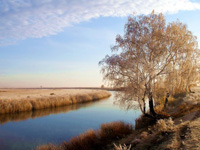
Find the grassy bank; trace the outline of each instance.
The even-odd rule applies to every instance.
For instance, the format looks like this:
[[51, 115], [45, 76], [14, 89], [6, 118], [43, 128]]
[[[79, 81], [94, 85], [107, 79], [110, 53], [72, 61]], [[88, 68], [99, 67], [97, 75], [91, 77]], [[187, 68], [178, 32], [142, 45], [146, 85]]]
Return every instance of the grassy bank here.
[[106, 145], [114, 140], [119, 140], [119, 139], [124, 137], [124, 136], [133, 132], [133, 128], [131, 125], [123, 123], [124, 122], [111, 122], [113, 123], [102, 124], [99, 130], [89, 130], [84, 133], [79, 135], [79, 136], [72, 138], [70, 141], [66, 142], [63, 143], [59, 145], [55, 145], [51, 144], [39, 146], [38, 145], [37, 150], [99, 150], [103, 149]]
[[[186, 95], [181, 94], [173, 98], [175, 100], [170, 102], [166, 110], [162, 112], [164, 118], [159, 120], [154, 120], [147, 117], [142, 116], [136, 120], [136, 127], [135, 125], [136, 130], [133, 131], [133, 133], [118, 141], [113, 141], [117, 145], [121, 145], [126, 144], [131, 146], [130, 150], [176, 150], [180, 149], [185, 150], [200, 150], [200, 127], [199, 129], [200, 123], [200, 88], [193, 88], [194, 92], [190, 93]], [[105, 149], [113, 150], [113, 145], [112, 143]], [[118, 149], [121, 150], [123, 149]]]
[[[88, 102], [97, 100], [105, 98], [110, 96], [111, 95], [109, 92], [102, 90], [89, 90], [78, 93], [79, 92], [69, 91], [68, 90], [68, 94], [65, 94], [63, 90], [61, 94], [56, 91], [55, 91], [48, 93], [44, 96], [37, 94], [38, 95], [30, 93], [29, 94], [29, 95], [17, 92], [19, 93], [15, 95], [14, 96], [14, 92], [9, 95], [9, 90], [8, 93], [4, 90], [5, 94], [1, 92], [0, 107], [0, 114], [11, 113], [15, 113], [19, 112], [35, 110], [47, 108], [52, 108], [61, 106], [72, 105], [72, 104]], [[44, 91], [39, 91], [41, 92], [40, 94]], [[72, 94], [69, 93], [71, 92]], [[19, 95], [18, 97], [16, 96]]]
[[[48, 144], [37, 147], [37, 150], [101, 150], [163, 150], [175, 150], [179, 149], [192, 150], [200, 150], [200, 142], [199, 144], [200, 136], [200, 88], [197, 88], [194, 93], [190, 93], [185, 96], [181, 94], [178, 96], [174, 97], [174, 101], [170, 101], [170, 102], [166, 110], [162, 112], [163, 116], [163, 119], [157, 120], [148, 117], [142, 116], [136, 120], [135, 126], [135, 130], [132, 129], [132, 127], [121, 122], [118, 122], [107, 124], [102, 125], [100, 129], [96, 131], [90, 130], [82, 134], [77, 137], [72, 138], [69, 142], [65, 142], [59, 145]], [[159, 108], [155, 110], [159, 111], [160, 106], [157, 107]]]

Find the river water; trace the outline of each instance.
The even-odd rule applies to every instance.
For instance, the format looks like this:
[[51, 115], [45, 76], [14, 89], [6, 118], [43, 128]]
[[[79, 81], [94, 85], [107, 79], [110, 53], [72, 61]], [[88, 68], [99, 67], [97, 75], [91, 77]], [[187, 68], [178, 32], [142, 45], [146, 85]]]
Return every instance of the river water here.
[[113, 104], [114, 100], [113, 91], [112, 96], [108, 98], [99, 101], [62, 107], [47, 109], [30, 112], [25, 112], [17, 114], [0, 115], [0, 150], [24, 150], [35, 149], [38, 145], [51, 143], [58, 144], [64, 141], [68, 141], [69, 139], [82, 133], [89, 129], [99, 129], [101, 124], [110, 122], [115, 121], [123, 121], [130, 124], [134, 125], [135, 119], [139, 117], [141, 113], [139, 110], [132, 110], [126, 111], [119, 108], [119, 106]]

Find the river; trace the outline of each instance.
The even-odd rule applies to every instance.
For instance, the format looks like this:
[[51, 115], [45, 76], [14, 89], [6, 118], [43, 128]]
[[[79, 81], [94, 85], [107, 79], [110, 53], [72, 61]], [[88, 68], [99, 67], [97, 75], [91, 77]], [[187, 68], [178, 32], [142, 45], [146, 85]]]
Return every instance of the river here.
[[32, 112], [24, 112], [16, 114], [8, 114], [0, 115], [0, 150], [24, 150], [35, 149], [39, 145], [51, 143], [58, 144], [64, 141], [68, 141], [69, 139], [82, 133], [89, 129], [99, 129], [101, 124], [110, 122], [115, 121], [123, 121], [130, 124], [134, 125], [135, 119], [139, 117], [141, 113], [140, 110], [132, 110], [126, 111], [119, 108], [119, 106], [113, 104], [114, 98], [112, 91], [112, 96], [108, 98], [98, 101], [87, 103], [55, 108], [34, 111]]

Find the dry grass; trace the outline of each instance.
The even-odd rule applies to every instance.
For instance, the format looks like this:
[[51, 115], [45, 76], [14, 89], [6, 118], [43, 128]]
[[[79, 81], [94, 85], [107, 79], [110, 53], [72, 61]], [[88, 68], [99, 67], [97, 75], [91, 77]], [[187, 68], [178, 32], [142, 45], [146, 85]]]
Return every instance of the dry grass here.
[[179, 111], [172, 113], [171, 116], [175, 118], [181, 117], [185, 115], [189, 114], [193, 112], [200, 111], [200, 104], [195, 105], [183, 104], [179, 106]]
[[131, 145], [129, 145], [129, 147], [124, 144], [122, 147], [121, 143], [118, 147], [116, 144], [114, 144], [115, 150], [130, 150], [131, 149]]
[[[69, 105], [77, 103], [81, 103], [98, 100], [101, 99], [108, 97], [111, 95], [109, 92], [102, 90], [87, 90], [87, 92], [83, 92], [72, 94], [65, 94], [59, 95], [59, 93], [52, 95], [51, 93], [46, 96], [42, 96], [37, 94], [37, 96], [36, 96], [32, 94], [32, 96], [27, 96], [26, 94], [20, 93], [22, 94], [21, 98], [12, 95], [13, 93], [10, 94], [10, 97], [8, 93], [6, 97], [1, 94], [2, 99], [0, 99], [0, 114], [10, 113], [14, 113], [26, 111], [41, 109], [47, 108], [51, 108], [56, 107]], [[11, 99], [6, 99], [6, 98], [10, 98]], [[50, 92], [52, 91], [47, 91]]]
[[197, 119], [192, 122], [190, 122], [186, 128], [183, 128], [186, 130], [182, 132], [181, 136], [183, 141], [182, 142], [182, 147], [189, 150], [196, 149], [200, 149], [200, 128], [199, 130], [200, 124], [200, 118]]
[[168, 119], [162, 119], [158, 120], [155, 126], [155, 129], [160, 132], [169, 132], [174, 130], [174, 121], [170, 118]]
[[165, 109], [164, 106], [165, 100], [165, 96], [161, 97], [156, 101], [155, 112], [165, 118], [171, 117], [170, 116], [170, 112], [174, 111], [175, 110], [177, 112], [175, 109], [176, 109], [176, 107], [182, 104], [184, 100], [184, 98], [186, 95], [186, 93], [184, 92], [180, 92], [173, 95], [170, 95], [168, 99], [167, 107]]
[[37, 148], [37, 150], [59, 150], [60, 148], [52, 144], [47, 144], [49, 145], [43, 145]]
[[0, 114], [10, 113], [14, 113], [23, 111], [27, 111], [32, 110], [32, 103], [31, 105], [30, 101], [26, 100], [17, 101], [13, 100], [0, 100]]
[[156, 119], [152, 117], [153, 118], [149, 117], [146, 116], [142, 115], [141, 115], [140, 117], [135, 120], [135, 130], [138, 130], [144, 128], [148, 128], [148, 126], [154, 125], [156, 123]]
[[122, 122], [110, 122], [112, 123], [103, 124], [101, 125], [99, 135], [102, 141], [108, 142], [108, 140], [118, 139], [128, 134], [130, 134], [130, 133], [132, 130], [132, 126], [128, 124], [126, 124]]
[[101, 150], [104, 146], [112, 141], [123, 137], [133, 132], [133, 128], [131, 125], [123, 123], [124, 122], [111, 122], [113, 123], [102, 124], [99, 130], [95, 131], [93, 130], [89, 130], [85, 132], [85, 133], [73, 138], [68, 142], [64, 142], [64, 143], [57, 146], [50, 144], [37, 147], [37, 150], [55, 150], [53, 149], [60, 150]]
[[99, 148], [101, 144], [98, 137], [97, 133], [93, 130], [89, 130], [84, 133], [85, 134], [81, 134], [78, 136], [73, 138], [68, 142], [64, 142], [61, 147], [65, 150], [88, 150], [96, 148], [97, 149]]
[[181, 143], [180, 138], [182, 134], [181, 131], [184, 127], [186, 123], [179, 125], [175, 125], [172, 119], [171, 118], [167, 119], [162, 119], [158, 120], [156, 124], [152, 126], [149, 126], [148, 129], [144, 130], [138, 130], [134, 131], [133, 135], [130, 135], [125, 141], [125, 139], [118, 144], [124, 143], [127, 145], [132, 145], [132, 149], [137, 150], [148, 150], [146, 149], [153, 150], [158, 150], [156, 149], [163, 150], [169, 150], [167, 149], [173, 150], [177, 149], [176, 150], [181, 148]]
[[[132, 145], [130, 149], [139, 150], [155, 150], [160, 149], [167, 150], [188, 149], [196, 150], [200, 149], [200, 142], [199, 144], [200, 136], [200, 129], [199, 131], [200, 121], [200, 89], [194, 93], [188, 94], [185, 98], [185, 93], [180, 93], [175, 95], [169, 99], [169, 103], [168, 108], [163, 114], [162, 110], [162, 106], [156, 110], [158, 112], [168, 119], [163, 119], [157, 120], [146, 116], [142, 116], [136, 120], [135, 127], [136, 130], [134, 131], [125, 138], [123, 138], [116, 134], [121, 130], [116, 129], [121, 125], [114, 125], [115, 131], [113, 131], [110, 127], [111, 124], [107, 125], [102, 125], [100, 130], [95, 134], [97, 135], [92, 138], [96, 140], [96, 139], [100, 140], [100, 143], [96, 142], [97, 143], [96, 147], [92, 149], [101, 149], [101, 147], [107, 145], [105, 149], [126, 150], [130, 148], [124, 144], [128, 145]], [[169, 114], [174, 120], [168, 118]], [[118, 143], [113, 146], [113, 142]], [[89, 150], [93, 148], [88, 148]], [[114, 136], [112, 136], [114, 132]], [[77, 141], [81, 141], [80, 139]], [[110, 142], [110, 144], [107, 143]]]
[[144, 116], [142, 116], [136, 120], [136, 130], [129, 136], [119, 141], [117, 145], [121, 144], [132, 145], [132, 149], [137, 150], [158, 150], [156, 149], [165, 150], [176, 150], [180, 149], [191, 150], [200, 150], [200, 128], [199, 130], [200, 122], [200, 88], [196, 88], [193, 93], [188, 93], [186, 96], [185, 93], [179, 93], [174, 95], [169, 102], [167, 109], [162, 113], [163, 106], [160, 106], [158, 102], [157, 105], [160, 107], [156, 107], [156, 112], [160, 114], [166, 114], [171, 116], [171, 118], [165, 119], [161, 119], [157, 121], [151, 120]]
[[[166, 149], [175, 150], [179, 149], [194, 150], [198, 150], [200, 147], [199, 141], [200, 137], [200, 133], [199, 129], [200, 121], [198, 118], [197, 120], [184, 122], [179, 124], [175, 125], [169, 120], [167, 120], [171, 122], [170, 125], [168, 124], [170, 127], [166, 127], [166, 126], [162, 124], [162, 130], [156, 130], [158, 129], [156, 125], [154, 131], [153, 135], [155, 136], [149, 137], [152, 139], [148, 139], [152, 145], [150, 149]], [[167, 124], [166, 121], [165, 119], [165, 123]], [[142, 141], [145, 142], [149, 142], [147, 141]]]

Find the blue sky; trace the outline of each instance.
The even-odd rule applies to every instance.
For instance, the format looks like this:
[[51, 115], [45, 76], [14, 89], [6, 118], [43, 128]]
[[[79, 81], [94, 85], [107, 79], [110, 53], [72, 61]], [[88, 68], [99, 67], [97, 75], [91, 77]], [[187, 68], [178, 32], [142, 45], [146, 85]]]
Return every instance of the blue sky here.
[[87, 0], [13, 0], [0, 0], [0, 83], [0, 87], [37, 87], [41, 86], [48, 87], [72, 87], [101, 86], [102, 82], [102, 77], [98, 63], [106, 54], [110, 54], [110, 48], [115, 42], [115, 36], [119, 34], [123, 35], [124, 25], [127, 21], [127, 17], [134, 12], [137, 14], [149, 14], [153, 9], [157, 12], [164, 12], [167, 22], [175, 21], [178, 19], [182, 22], [187, 24], [189, 29], [198, 37], [198, 42], [200, 42], [200, 30], [199, 26], [200, 22], [200, 0], [120, 0], [103, 0], [99, 1]]

